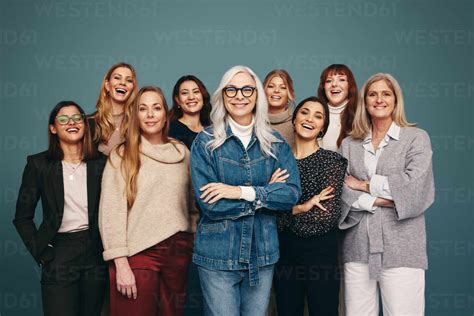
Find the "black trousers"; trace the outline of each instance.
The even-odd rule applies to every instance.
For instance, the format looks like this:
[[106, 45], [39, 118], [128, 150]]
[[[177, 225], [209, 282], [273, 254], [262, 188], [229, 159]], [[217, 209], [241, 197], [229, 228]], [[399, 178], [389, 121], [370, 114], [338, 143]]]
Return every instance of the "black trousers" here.
[[54, 258], [50, 261], [46, 262], [42, 267], [41, 286], [44, 316], [50, 316], [66, 315], [71, 316], [89, 316], [100, 315], [107, 282], [107, 268], [101, 257], [101, 253], [97, 249], [91, 239], [88, 230], [72, 233], [58, 233], [55, 237], [52, 243], [54, 252]]
[[337, 258], [337, 232], [331, 232], [324, 236], [305, 239], [289, 234], [280, 235], [280, 249], [282, 256], [275, 268], [274, 279], [278, 316], [295, 316], [304, 315], [305, 301], [307, 301], [309, 315], [338, 316], [340, 277], [340, 271]]

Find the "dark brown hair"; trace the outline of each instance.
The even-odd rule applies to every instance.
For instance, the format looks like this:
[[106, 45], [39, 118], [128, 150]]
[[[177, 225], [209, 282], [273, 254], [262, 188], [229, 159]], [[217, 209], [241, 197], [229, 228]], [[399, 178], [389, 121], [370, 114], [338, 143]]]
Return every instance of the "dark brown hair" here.
[[172, 103], [173, 105], [170, 111], [170, 122], [175, 121], [182, 117], [183, 115], [182, 109], [176, 101], [179, 96], [179, 92], [181, 84], [187, 81], [191, 81], [195, 82], [199, 89], [203, 99], [203, 106], [200, 112], [200, 120], [201, 124], [205, 127], [210, 125], [210, 110], [211, 112], [210, 96], [205, 86], [200, 79], [192, 75], [186, 75], [179, 78], [175, 85], [173, 89], [172, 98]]
[[84, 111], [76, 102], [72, 101], [61, 101], [54, 107], [50, 113], [48, 123], [48, 158], [52, 160], [61, 160], [64, 158], [64, 154], [60, 144], [58, 135], [51, 132], [49, 125], [54, 125], [57, 116], [60, 110], [65, 107], [72, 106], [76, 107], [80, 113], [83, 117], [84, 131], [84, 135], [82, 140], [82, 144], [83, 160], [85, 161], [93, 159], [98, 156], [97, 148], [93, 144], [89, 124]]
[[341, 114], [341, 130], [337, 140], [337, 146], [339, 147], [341, 144], [343, 139], [348, 136], [352, 128], [352, 124], [354, 119], [355, 113], [357, 107], [358, 95], [358, 91], [356, 82], [354, 76], [352, 72], [346, 65], [342, 64], [333, 64], [329, 66], [321, 73], [319, 85], [317, 89], [317, 95], [319, 98], [327, 103], [329, 102], [327, 97], [325, 93], [324, 86], [326, 80], [328, 76], [336, 74], [341, 74], [347, 76], [349, 92], [348, 90], [348, 102], [344, 110]]
[[316, 102], [321, 104], [323, 108], [324, 112], [324, 123], [322, 129], [318, 135], [317, 138], [322, 138], [326, 134], [330, 121], [329, 116], [329, 108], [327, 102], [326, 102], [315, 96], [311, 96], [299, 102], [297, 106], [295, 107], [292, 118], [292, 122], [294, 125], [294, 122], [299, 111], [304, 104], [308, 102]]

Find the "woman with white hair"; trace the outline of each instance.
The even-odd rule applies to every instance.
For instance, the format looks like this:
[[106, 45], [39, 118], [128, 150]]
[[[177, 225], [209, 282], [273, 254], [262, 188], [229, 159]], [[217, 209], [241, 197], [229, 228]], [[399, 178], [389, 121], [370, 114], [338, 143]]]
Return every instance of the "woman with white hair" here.
[[274, 267], [279, 258], [276, 218], [276, 212], [290, 210], [300, 197], [300, 181], [297, 167], [289, 145], [276, 133], [272, 132], [267, 119], [267, 102], [262, 84], [253, 71], [246, 66], [234, 66], [226, 72], [212, 98], [211, 127], [207, 128], [196, 137], [191, 150], [191, 175], [200, 211], [200, 218], [197, 228], [193, 258], [193, 262], [197, 264], [204, 298], [204, 311], [206, 315], [264, 315], [268, 304]]
[[398, 82], [391, 75], [380, 73], [371, 76], [362, 87], [350, 137], [344, 139], [341, 148], [342, 155], [349, 160], [348, 171], [343, 189], [341, 208], [342, 214], [338, 228], [345, 230], [342, 249], [342, 260], [344, 267], [346, 315], [379, 315], [378, 289], [382, 297], [384, 315], [424, 315], [424, 271], [427, 267], [426, 238], [424, 213], [434, 201], [434, 184], [432, 168], [432, 150], [428, 134], [407, 121], [405, 116], [403, 96]]

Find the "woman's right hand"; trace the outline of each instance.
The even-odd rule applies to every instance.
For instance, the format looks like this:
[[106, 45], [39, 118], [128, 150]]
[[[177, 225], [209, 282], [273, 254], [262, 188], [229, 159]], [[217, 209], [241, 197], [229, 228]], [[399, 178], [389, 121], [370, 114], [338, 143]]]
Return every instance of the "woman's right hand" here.
[[329, 186], [324, 189], [318, 194], [315, 195], [310, 199], [304, 203], [299, 205], [295, 205], [292, 210], [292, 214], [295, 215], [301, 213], [307, 212], [313, 208], [315, 206], [324, 211], [328, 210], [319, 202], [324, 201], [330, 199], [334, 197], [333, 193], [334, 189], [330, 186]]
[[114, 262], [116, 267], [116, 279], [117, 289], [122, 295], [127, 296], [130, 300], [130, 298], [137, 299], [137, 290], [135, 278], [134, 274], [129, 264], [127, 257], [114, 258]]
[[268, 184], [282, 182], [286, 182], [286, 180], [289, 176], [286, 169], [277, 168], [272, 175], [270, 180]]

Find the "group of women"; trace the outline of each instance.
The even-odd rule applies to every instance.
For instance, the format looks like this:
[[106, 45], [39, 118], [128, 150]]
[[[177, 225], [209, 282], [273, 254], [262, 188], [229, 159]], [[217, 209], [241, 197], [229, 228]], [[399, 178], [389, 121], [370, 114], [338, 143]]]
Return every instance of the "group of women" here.
[[[72, 101], [61, 101], [51, 112], [48, 124], [48, 150], [28, 157], [18, 198], [14, 223], [26, 246], [42, 269], [41, 284], [44, 315], [143, 315], [183, 315], [185, 304], [204, 311], [205, 315], [266, 315], [273, 284], [278, 315], [303, 315], [306, 306], [309, 315], [338, 315], [341, 274], [345, 315], [378, 315], [380, 292], [385, 315], [424, 315], [424, 271], [427, 267], [424, 212], [433, 203], [434, 195], [430, 140], [427, 133], [407, 121], [401, 88], [390, 74], [377, 74], [367, 79], [359, 94], [352, 71], [345, 65], [331, 65], [322, 72], [316, 95], [304, 99], [295, 106], [295, 93], [291, 76], [284, 70], [272, 70], [263, 82], [246, 66], [235, 66], [225, 72], [215, 92], [211, 96], [200, 79], [191, 75], [181, 77], [173, 87], [171, 111], [161, 88], [152, 86], [138, 87], [136, 72], [130, 64], [120, 63], [112, 66], [103, 79], [95, 113], [87, 116], [79, 105]], [[44, 218], [38, 228], [34, 221], [35, 209], [40, 198]]]

